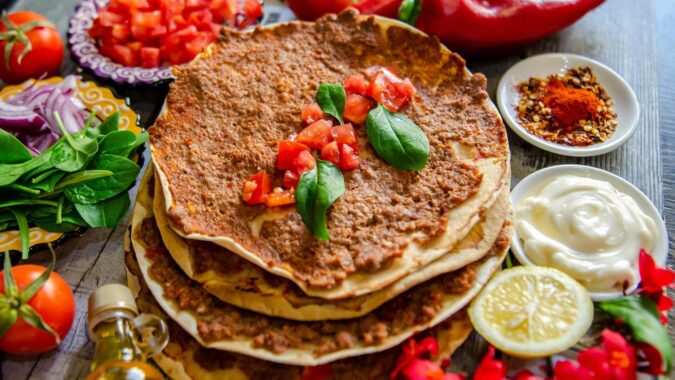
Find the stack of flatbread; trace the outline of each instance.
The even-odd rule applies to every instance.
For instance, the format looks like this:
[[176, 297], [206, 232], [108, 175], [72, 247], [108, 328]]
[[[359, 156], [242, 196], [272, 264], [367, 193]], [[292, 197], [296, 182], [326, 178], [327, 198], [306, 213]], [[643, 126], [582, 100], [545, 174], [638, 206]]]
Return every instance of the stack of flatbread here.
[[[464, 309], [501, 264], [510, 243], [509, 155], [505, 129], [485, 91], [485, 77], [468, 73], [462, 58], [446, 50], [438, 41], [393, 21], [347, 12], [311, 23], [296, 22], [257, 29], [246, 33], [228, 31], [195, 62], [175, 69], [176, 80], [171, 86], [164, 112], [150, 130], [152, 159], [138, 192], [129, 237], [127, 264], [141, 309], [164, 316], [171, 327], [171, 343], [155, 361], [172, 377], [198, 379], [300, 378], [307, 368], [326, 364], [333, 378], [387, 379], [406, 341], [428, 335], [438, 338], [442, 357], [448, 357], [472, 331]], [[374, 65], [391, 67], [414, 83], [417, 92], [412, 103], [401, 111], [425, 132], [431, 145], [428, 166], [417, 172], [400, 171], [384, 163], [371, 149], [362, 127], [358, 129], [361, 166], [345, 175], [346, 192], [328, 209], [327, 224], [332, 238], [318, 241], [305, 226], [294, 206], [275, 208], [245, 205], [241, 200], [241, 184], [260, 169], [275, 174], [276, 142], [302, 129], [299, 109], [312, 102], [319, 83], [337, 83]]]

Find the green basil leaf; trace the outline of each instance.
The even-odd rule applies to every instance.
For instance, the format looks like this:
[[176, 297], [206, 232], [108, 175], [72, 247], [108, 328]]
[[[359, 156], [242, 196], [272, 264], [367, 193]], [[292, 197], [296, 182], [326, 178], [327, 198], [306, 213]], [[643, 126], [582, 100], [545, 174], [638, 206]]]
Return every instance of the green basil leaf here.
[[430, 147], [428, 139], [422, 130], [404, 115], [391, 112], [379, 104], [377, 107], [369, 112], [366, 122], [366, 130], [368, 139], [376, 152], [384, 161], [400, 170], [409, 170], [413, 171], [420, 170], [425, 166], [428, 160]]
[[32, 160], [33, 156], [27, 148], [13, 135], [1, 129], [0, 130], [0, 152], [3, 152], [0, 156], [0, 164], [16, 164]]
[[296, 205], [304, 223], [312, 233], [320, 239], [327, 240], [330, 238], [326, 224], [326, 213], [331, 204], [344, 193], [345, 189], [344, 180], [342, 173], [336, 166], [329, 162], [321, 160], [317, 160], [317, 164], [315, 168], [303, 174], [299, 181], [296, 191]]
[[123, 191], [126, 191], [134, 182], [140, 171], [140, 167], [132, 161], [126, 158], [120, 156], [108, 154], [101, 154], [96, 156], [87, 169], [94, 170], [107, 170], [113, 173], [113, 175], [84, 182], [65, 188], [64, 193], [69, 200], [74, 203], [93, 204], [113, 197]]
[[119, 130], [119, 126], [120, 116], [118, 112], [116, 112], [111, 115], [101, 124], [94, 128], [88, 128], [86, 131], [87, 136], [100, 140], [106, 135], [112, 132]]
[[318, 104], [324, 113], [334, 117], [342, 124], [344, 123], [342, 117], [344, 110], [346, 99], [346, 93], [344, 89], [341, 85], [337, 84], [324, 83], [319, 86], [316, 97]]
[[655, 303], [647, 297], [639, 296], [630, 296], [613, 300], [603, 301], [599, 303], [599, 308], [616, 318], [620, 318], [628, 325], [636, 341], [646, 343], [657, 349], [661, 354], [663, 361], [666, 365], [666, 370], [669, 374], [672, 368], [673, 350], [668, 333], [662, 324]]
[[421, 11], [421, 0], [403, 0], [399, 9], [398, 15], [400, 20], [404, 22], [414, 26], [419, 15]]
[[130, 199], [127, 192], [122, 192], [116, 196], [94, 204], [83, 204], [75, 203], [75, 208], [84, 221], [91, 227], [99, 227], [114, 228], [126, 213], [130, 205]]

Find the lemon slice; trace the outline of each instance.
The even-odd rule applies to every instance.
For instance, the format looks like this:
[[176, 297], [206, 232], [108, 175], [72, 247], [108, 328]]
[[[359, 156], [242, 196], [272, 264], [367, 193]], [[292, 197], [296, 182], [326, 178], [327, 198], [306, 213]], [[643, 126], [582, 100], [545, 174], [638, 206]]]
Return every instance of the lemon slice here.
[[502, 271], [494, 276], [472, 303], [469, 309], [470, 318], [476, 330], [488, 341], [502, 351], [517, 357], [543, 357], [564, 351], [574, 345], [585, 333], [590, 326], [593, 318], [593, 305], [587, 290], [571, 277], [555, 269], [536, 266], [520, 266]]

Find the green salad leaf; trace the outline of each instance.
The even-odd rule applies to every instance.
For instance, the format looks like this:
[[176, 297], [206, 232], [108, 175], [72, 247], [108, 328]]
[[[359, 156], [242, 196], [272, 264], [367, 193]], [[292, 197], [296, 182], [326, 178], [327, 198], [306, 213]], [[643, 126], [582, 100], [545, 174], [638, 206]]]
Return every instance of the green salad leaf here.
[[312, 233], [314, 235], [323, 240], [328, 240], [330, 236], [326, 224], [326, 213], [328, 209], [336, 199], [340, 197], [345, 191], [344, 179], [340, 169], [328, 161], [324, 161], [319, 159], [315, 168], [303, 174], [299, 181], [296, 190], [296, 205], [304, 223]]
[[99, 154], [95, 158], [88, 167], [89, 170], [105, 170], [114, 173], [110, 176], [95, 179], [77, 184], [73, 186], [69, 186], [64, 189], [64, 193], [69, 200], [74, 203], [93, 204], [112, 197], [129, 188], [134, 182], [140, 171], [140, 167], [134, 162], [126, 158], [120, 156], [109, 154]]
[[17, 164], [32, 160], [33, 156], [27, 148], [16, 137], [1, 129], [0, 130], [0, 153], [0, 164]]
[[346, 93], [343, 87], [339, 84], [324, 83], [319, 86], [316, 97], [317, 103], [325, 114], [328, 114], [334, 117], [342, 124], [344, 123], [342, 116], [344, 111], [346, 99]]
[[414, 171], [423, 169], [428, 160], [430, 148], [429, 142], [423, 131], [414, 123], [404, 115], [387, 110], [383, 105], [379, 105], [369, 112], [366, 121], [366, 127], [367, 137], [376, 153], [386, 162], [398, 169]]

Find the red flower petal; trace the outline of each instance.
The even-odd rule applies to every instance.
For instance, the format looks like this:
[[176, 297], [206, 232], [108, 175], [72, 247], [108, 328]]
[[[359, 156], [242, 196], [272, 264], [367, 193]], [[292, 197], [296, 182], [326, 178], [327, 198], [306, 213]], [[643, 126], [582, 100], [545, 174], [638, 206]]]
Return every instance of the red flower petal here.
[[513, 378], [513, 380], [544, 380], [546, 379], [536, 375], [534, 375], [530, 370], [527, 369], [519, 370]]
[[593, 376], [593, 378], [602, 379], [611, 379], [612, 373], [612, 369], [608, 359], [607, 353], [604, 348], [595, 347], [589, 348], [582, 351], [578, 354], [577, 359], [579, 366], [589, 371]]
[[665, 367], [660, 353], [657, 349], [650, 345], [646, 343], [638, 343], [638, 347], [640, 351], [645, 358], [648, 363], [648, 367], [646, 370], [647, 373], [654, 375], [659, 375], [665, 373]]
[[433, 361], [420, 359], [415, 359], [400, 372], [409, 380], [443, 380], [445, 373], [441, 367]]
[[639, 268], [641, 279], [640, 292], [645, 294], [662, 293], [664, 287], [671, 287], [675, 286], [675, 271], [665, 268], [658, 268], [656, 265], [652, 256], [643, 249], [641, 248], [639, 258]]
[[507, 367], [502, 361], [494, 359], [495, 349], [493, 346], [490, 346], [487, 352], [481, 361], [474, 374], [474, 380], [503, 380], [507, 371]]
[[667, 314], [672, 307], [674, 303], [668, 296], [663, 293], [658, 293], [660, 294], [655, 294], [651, 295], [651, 299], [652, 298], [656, 304], [657, 310], [659, 311], [659, 315], [663, 324], [666, 325], [668, 321]]
[[421, 357], [423, 355], [428, 352], [432, 354], [432, 356], [438, 356], [439, 350], [438, 343], [436, 339], [432, 336], [428, 336], [421, 341], [417, 346], [416, 355], [417, 357]]
[[606, 329], [602, 331], [603, 345], [607, 354], [607, 359], [611, 369], [614, 379], [619, 380], [636, 380], [637, 363], [636, 350], [621, 334]]
[[554, 370], [554, 380], [596, 380], [596, 378], [590, 370], [579, 366], [575, 363], [571, 361], [559, 361], [555, 363]]

